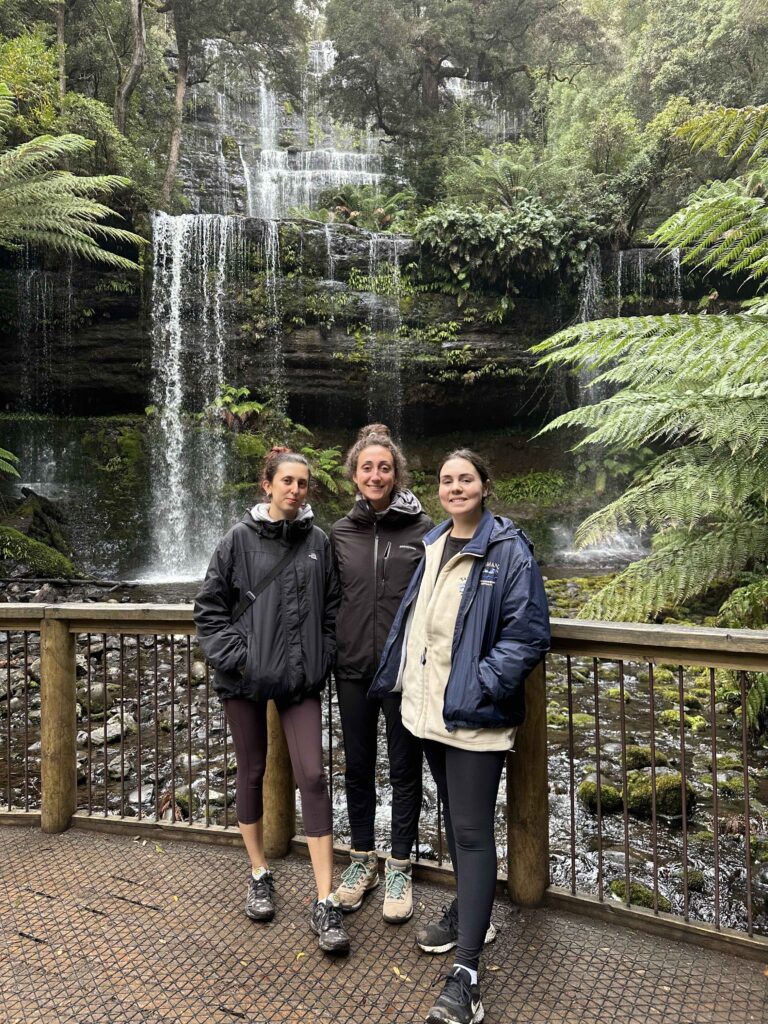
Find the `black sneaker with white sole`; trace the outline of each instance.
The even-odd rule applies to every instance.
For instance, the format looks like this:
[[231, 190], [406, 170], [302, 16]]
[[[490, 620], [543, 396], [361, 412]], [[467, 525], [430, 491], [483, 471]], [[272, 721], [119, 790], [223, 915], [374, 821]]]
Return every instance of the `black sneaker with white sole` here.
[[478, 984], [472, 984], [469, 972], [459, 965], [455, 965], [445, 978], [443, 991], [427, 1015], [425, 1024], [479, 1024], [485, 1017]]
[[[428, 924], [417, 931], [416, 938], [417, 945], [422, 951], [433, 954], [446, 953], [458, 944], [458, 902], [455, 897], [449, 907], [443, 907], [443, 915], [439, 920]], [[495, 940], [497, 933], [495, 925], [490, 922], [484, 938], [484, 944], [489, 944]]]
[[245, 913], [253, 921], [262, 922], [271, 921], [275, 914], [274, 893], [274, 881], [271, 871], [264, 871], [257, 880], [251, 874], [245, 908]]
[[324, 952], [340, 954], [346, 954], [351, 946], [349, 936], [344, 926], [342, 910], [339, 902], [319, 902], [316, 897], [311, 903], [310, 925], [312, 930], [318, 937], [318, 945]]

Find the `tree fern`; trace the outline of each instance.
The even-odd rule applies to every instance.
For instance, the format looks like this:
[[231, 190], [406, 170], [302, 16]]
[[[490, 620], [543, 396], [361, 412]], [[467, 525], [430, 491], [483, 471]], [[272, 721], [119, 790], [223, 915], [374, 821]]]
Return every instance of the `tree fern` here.
[[583, 608], [583, 617], [638, 619], [682, 603], [718, 583], [735, 579], [747, 569], [764, 572], [768, 546], [768, 303], [765, 281], [768, 270], [768, 209], [765, 184], [768, 179], [768, 106], [740, 111], [718, 109], [692, 121], [680, 131], [698, 149], [713, 149], [735, 161], [747, 159], [747, 174], [705, 185], [655, 233], [656, 242], [681, 248], [687, 263], [752, 281], [759, 294], [735, 314], [622, 318], [574, 325], [537, 346], [541, 365], [588, 369], [595, 392], [608, 385], [611, 395], [558, 417], [543, 432], [564, 427], [581, 429], [583, 435], [575, 447], [600, 446], [629, 450], [651, 443], [661, 447], [661, 453], [623, 495], [587, 519], [577, 531], [577, 543], [585, 547], [626, 526], [654, 532], [651, 554], [622, 571]]
[[99, 200], [131, 184], [127, 179], [117, 176], [78, 176], [57, 168], [62, 161], [91, 149], [96, 144], [77, 135], [41, 136], [12, 149], [5, 149], [4, 132], [14, 112], [14, 104], [8, 88], [0, 82], [0, 247], [12, 250], [28, 244], [70, 253], [122, 269], [139, 269], [136, 262], [103, 248], [102, 243], [109, 242], [141, 247], [145, 241], [131, 231], [110, 225], [106, 221], [117, 216], [109, 206]]
[[12, 453], [0, 447], [0, 474], [18, 477], [19, 475], [16, 465], [19, 461], [18, 457]]

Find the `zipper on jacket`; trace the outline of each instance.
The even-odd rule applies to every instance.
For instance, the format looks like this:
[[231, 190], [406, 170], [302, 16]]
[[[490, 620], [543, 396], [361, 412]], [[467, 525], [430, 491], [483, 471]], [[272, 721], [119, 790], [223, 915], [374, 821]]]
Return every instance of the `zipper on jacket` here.
[[386, 579], [387, 565], [387, 561], [390, 555], [392, 545], [391, 542], [388, 542], [385, 549], [383, 557], [382, 566], [382, 576], [381, 580], [382, 584], [382, 590]]
[[374, 534], [374, 557], [373, 561], [374, 575], [374, 591], [373, 614], [373, 642], [374, 664], [378, 664], [379, 656], [377, 646], [377, 616], [378, 594], [378, 549], [379, 545], [378, 528], [378, 522], [374, 520], [373, 532]]

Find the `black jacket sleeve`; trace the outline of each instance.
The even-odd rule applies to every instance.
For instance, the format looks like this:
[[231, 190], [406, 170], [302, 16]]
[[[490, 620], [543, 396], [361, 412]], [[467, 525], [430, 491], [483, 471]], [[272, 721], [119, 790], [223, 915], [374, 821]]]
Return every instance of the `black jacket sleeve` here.
[[199, 643], [208, 661], [214, 668], [227, 673], [238, 673], [246, 661], [247, 645], [243, 636], [231, 622], [231, 613], [237, 597], [232, 579], [233, 552], [231, 534], [221, 541], [213, 555], [201, 588], [194, 601], [194, 615]]
[[336, 568], [332, 542], [325, 538], [325, 557], [326, 569], [324, 609], [322, 630], [323, 636], [323, 652], [327, 660], [327, 665], [331, 668], [334, 664], [336, 652], [336, 620], [341, 600], [341, 589], [338, 573]]

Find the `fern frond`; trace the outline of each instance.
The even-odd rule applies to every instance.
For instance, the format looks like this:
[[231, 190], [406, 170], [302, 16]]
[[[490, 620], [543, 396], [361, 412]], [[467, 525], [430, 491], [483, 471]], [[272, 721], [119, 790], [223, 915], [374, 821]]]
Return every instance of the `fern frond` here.
[[677, 135], [688, 140], [695, 151], [713, 150], [723, 157], [729, 157], [733, 163], [747, 156], [751, 163], [768, 155], [768, 104], [741, 108], [718, 107], [692, 119], [677, 129]]
[[[0, 474], [3, 474], [18, 477], [19, 475], [16, 465], [20, 459], [14, 454], [0, 447]], [[0, 92], [0, 101], [3, 95]]]
[[706, 590], [716, 583], [732, 577], [743, 569], [751, 560], [764, 554], [768, 547], [768, 521], [743, 519], [695, 531], [671, 530], [663, 535], [663, 540], [649, 556], [630, 565], [592, 598], [579, 613], [581, 618], [627, 621], [641, 620], [666, 608], [673, 607]]

